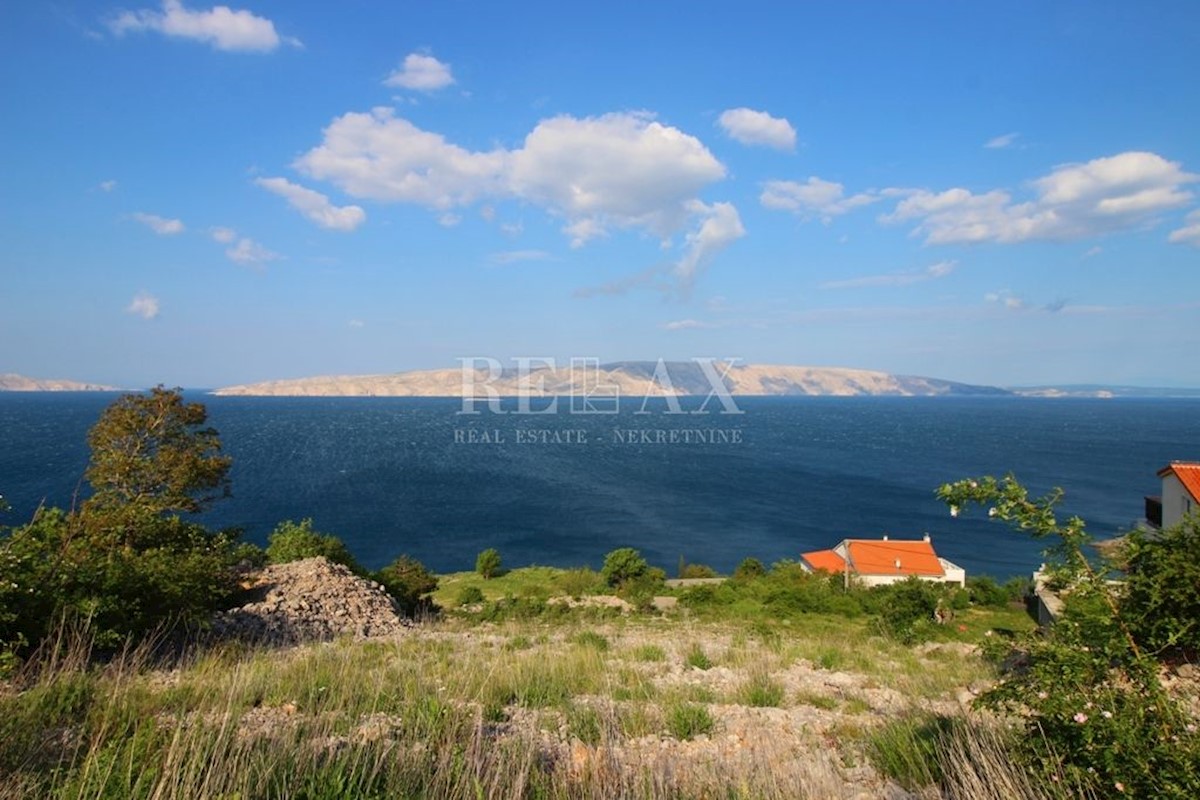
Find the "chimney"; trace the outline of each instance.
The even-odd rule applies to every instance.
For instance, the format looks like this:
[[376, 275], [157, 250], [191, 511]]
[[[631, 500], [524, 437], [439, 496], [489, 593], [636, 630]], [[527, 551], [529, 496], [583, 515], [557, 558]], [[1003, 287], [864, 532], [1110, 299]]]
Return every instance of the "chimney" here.
[[887, 534], [885, 534], [882, 536], [882, 540], [884, 541], [888, 541], [889, 538]]
[[898, 574], [901, 570], [901, 561], [898, 557], [896, 560], [895, 558], [895, 567]]
[[926, 532], [923, 537], [923, 541], [927, 543], [931, 542], [931, 538], [930, 533]]

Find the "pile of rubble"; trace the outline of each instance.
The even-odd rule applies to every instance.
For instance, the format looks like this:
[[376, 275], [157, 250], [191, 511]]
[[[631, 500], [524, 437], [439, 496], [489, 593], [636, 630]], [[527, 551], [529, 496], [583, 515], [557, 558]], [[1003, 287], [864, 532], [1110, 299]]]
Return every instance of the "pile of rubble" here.
[[343, 565], [332, 563], [320, 556], [290, 563], [268, 566], [259, 573], [250, 589], [251, 601], [240, 607], [218, 614], [214, 620], [213, 631], [217, 637], [246, 639], [271, 645], [288, 645], [314, 641], [325, 641], [344, 636], [360, 638], [396, 635], [405, 631], [410, 624], [401, 614], [396, 603], [380, 584], [356, 575]]

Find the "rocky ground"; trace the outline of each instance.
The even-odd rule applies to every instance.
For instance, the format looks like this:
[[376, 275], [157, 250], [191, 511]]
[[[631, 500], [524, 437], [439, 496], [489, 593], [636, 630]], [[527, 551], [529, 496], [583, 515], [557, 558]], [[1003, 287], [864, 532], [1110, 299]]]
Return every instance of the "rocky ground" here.
[[344, 566], [317, 557], [284, 564], [268, 566], [255, 577], [251, 586], [252, 600], [247, 604], [219, 615], [214, 622], [214, 632], [218, 637], [246, 639], [270, 645], [286, 645], [329, 640], [344, 636], [359, 638], [397, 635], [406, 632], [411, 624], [401, 615], [395, 602], [378, 583], [357, 576]]

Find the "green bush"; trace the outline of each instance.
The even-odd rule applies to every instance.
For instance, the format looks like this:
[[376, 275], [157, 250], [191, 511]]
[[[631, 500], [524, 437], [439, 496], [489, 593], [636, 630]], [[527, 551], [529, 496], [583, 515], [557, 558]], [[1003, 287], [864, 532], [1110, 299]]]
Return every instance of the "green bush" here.
[[880, 610], [880, 620], [885, 631], [905, 643], [920, 641], [931, 633], [935, 624], [934, 615], [943, 591], [932, 583], [913, 576], [901, 582], [872, 589], [873, 593], [881, 597]]
[[767, 571], [765, 566], [759, 559], [751, 557], [747, 557], [740, 562], [733, 572], [733, 579], [736, 581], [748, 581], [765, 576]]
[[287, 563], [314, 557], [323, 557], [333, 563], [342, 564], [360, 575], [365, 572], [339, 538], [313, 530], [313, 519], [307, 518], [298, 523], [288, 520], [280, 523], [269, 536], [266, 554], [268, 561], [273, 564]]
[[1188, 593], [1161, 592], [1173, 579], [1159, 580], [1187, 559], [1134, 538], [1131, 552], [1137, 559], [1138, 601], [1122, 595], [1107, 581], [1114, 564], [1094, 559], [1084, 521], [1076, 516], [1060, 522], [1054, 510], [1064, 494], [1058, 488], [1043, 498], [1030, 498], [1027, 490], [1010, 475], [1000, 481], [990, 476], [940, 486], [938, 494], [955, 515], [970, 503], [988, 507], [990, 516], [1052, 544], [1047, 550], [1050, 574], [1064, 590], [1064, 609], [1055, 624], [1039, 634], [1018, 638], [1011, 653], [995, 647], [991, 654], [1020, 665], [980, 697], [980, 705], [1009, 713], [1024, 726], [1024, 735], [1016, 738], [1013, 755], [1048, 784], [1080, 786], [1079, 795], [1185, 798], [1200, 797], [1200, 741], [1195, 722], [1161, 682], [1162, 664], [1140, 645], [1136, 633], [1152, 638], [1154, 629], [1142, 625], [1150, 614], [1167, 619], [1187, 614]]
[[617, 588], [637, 579], [645, 577], [650, 573], [651, 567], [637, 549], [625, 547], [610, 552], [606, 555], [602, 569], [601, 574], [607, 586]]
[[594, 570], [587, 567], [564, 570], [557, 578], [555, 582], [559, 590], [568, 595], [577, 599], [585, 595], [600, 593], [606, 586], [603, 576]]
[[1121, 602], [1121, 609], [1139, 643], [1155, 651], [1178, 650], [1200, 653], [1200, 515], [1192, 514], [1178, 524], [1152, 537], [1141, 531], [1132, 532], [1126, 539], [1124, 555], [1126, 562], [1125, 592]]
[[687, 563], [680, 572], [679, 577], [683, 579], [705, 579], [718, 577], [717, 573], [712, 567], [702, 564], [695, 564]]
[[498, 551], [494, 548], [488, 548], [478, 554], [475, 566], [476, 572], [485, 579], [490, 579], [501, 574], [502, 560]]
[[461, 587], [456, 597], [456, 601], [459, 606], [475, 605], [485, 602], [485, 596], [480, 587], [473, 585], [466, 585]]
[[702, 670], [707, 670], [713, 667], [713, 663], [700, 644], [693, 644], [689, 649], [685, 657], [685, 665]]
[[411, 616], [420, 611], [430, 611], [434, 608], [428, 596], [437, 589], [438, 582], [436, 576], [427, 569], [421, 562], [406, 555], [401, 555], [390, 564], [372, 575], [397, 601], [403, 613]]

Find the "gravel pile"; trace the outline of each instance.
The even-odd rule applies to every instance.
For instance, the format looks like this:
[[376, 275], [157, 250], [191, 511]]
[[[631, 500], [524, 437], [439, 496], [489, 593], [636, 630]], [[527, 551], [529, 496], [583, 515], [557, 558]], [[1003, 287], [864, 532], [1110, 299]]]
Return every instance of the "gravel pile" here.
[[215, 618], [213, 630], [218, 637], [247, 639], [273, 645], [287, 645], [315, 641], [325, 641], [344, 636], [359, 638], [389, 636], [404, 632], [409, 626], [395, 602], [378, 583], [358, 576], [342, 565], [331, 563], [320, 556], [295, 562], [268, 566], [258, 575], [251, 590], [252, 602], [220, 614]]

